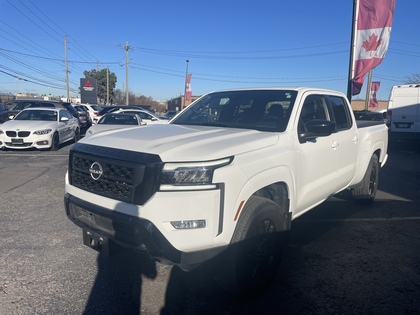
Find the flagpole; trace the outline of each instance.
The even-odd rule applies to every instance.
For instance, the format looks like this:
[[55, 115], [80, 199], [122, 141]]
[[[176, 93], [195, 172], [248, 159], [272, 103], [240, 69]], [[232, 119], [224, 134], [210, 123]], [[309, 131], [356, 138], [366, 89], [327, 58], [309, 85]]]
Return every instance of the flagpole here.
[[365, 110], [367, 111], [368, 109], [369, 104], [370, 100], [371, 88], [372, 75], [372, 71], [371, 69], [368, 73], [368, 80], [366, 88]]
[[355, 45], [356, 27], [357, 23], [358, 1], [360, 0], [353, 0], [353, 7], [352, 26], [351, 41], [350, 50], [349, 71], [348, 76], [347, 97], [350, 102], [351, 102], [352, 94], [352, 81], [354, 74], [354, 55]]

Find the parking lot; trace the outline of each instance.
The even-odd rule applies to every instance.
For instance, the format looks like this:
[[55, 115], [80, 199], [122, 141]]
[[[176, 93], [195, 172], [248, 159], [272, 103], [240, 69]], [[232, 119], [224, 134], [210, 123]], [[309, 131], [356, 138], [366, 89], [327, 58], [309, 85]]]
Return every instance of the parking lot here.
[[292, 222], [290, 242], [274, 284], [266, 294], [257, 298], [244, 300], [234, 298], [221, 291], [205, 268], [185, 273], [176, 268], [158, 264], [143, 257], [127, 253], [109, 258], [103, 257], [82, 244], [82, 231], [67, 219], [63, 208], [64, 178], [67, 169], [68, 153], [72, 145], [68, 143], [55, 152], [9, 150], [0, 152], [0, 314], [396, 314], [420, 314], [420, 145], [394, 144], [390, 146], [388, 162], [382, 172], [376, 201], [371, 207], [354, 203], [345, 191]]

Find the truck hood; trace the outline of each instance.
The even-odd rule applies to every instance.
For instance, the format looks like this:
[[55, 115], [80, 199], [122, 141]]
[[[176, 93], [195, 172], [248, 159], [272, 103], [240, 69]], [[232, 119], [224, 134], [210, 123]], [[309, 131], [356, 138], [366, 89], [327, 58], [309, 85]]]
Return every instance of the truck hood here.
[[238, 154], [274, 145], [278, 140], [278, 134], [274, 133], [245, 129], [179, 125], [169, 124], [155, 124], [127, 129], [102, 132], [88, 136], [79, 141], [81, 143], [147, 153], [159, 155], [163, 161], [188, 161], [211, 160]]

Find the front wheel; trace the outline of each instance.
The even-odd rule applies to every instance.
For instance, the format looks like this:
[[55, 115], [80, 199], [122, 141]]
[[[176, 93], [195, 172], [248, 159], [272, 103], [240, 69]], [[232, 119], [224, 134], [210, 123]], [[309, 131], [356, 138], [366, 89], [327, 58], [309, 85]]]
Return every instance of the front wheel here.
[[57, 132], [55, 133], [54, 134], [52, 139], [52, 143], [50, 149], [52, 151], [57, 151], [59, 147], [59, 136]]
[[265, 291], [271, 284], [274, 279], [278, 269], [283, 251], [287, 243], [287, 237], [289, 226], [287, 213], [271, 200], [263, 197], [253, 196], [245, 206], [234, 233], [231, 244], [228, 249], [223, 268], [218, 276], [218, 281], [220, 285], [235, 295], [244, 296], [249, 296], [258, 295]]
[[361, 186], [352, 190], [352, 197], [356, 200], [367, 203], [372, 203], [376, 195], [379, 179], [379, 173], [380, 167], [378, 157], [376, 154], [373, 154], [369, 164], [367, 170], [361, 183]]

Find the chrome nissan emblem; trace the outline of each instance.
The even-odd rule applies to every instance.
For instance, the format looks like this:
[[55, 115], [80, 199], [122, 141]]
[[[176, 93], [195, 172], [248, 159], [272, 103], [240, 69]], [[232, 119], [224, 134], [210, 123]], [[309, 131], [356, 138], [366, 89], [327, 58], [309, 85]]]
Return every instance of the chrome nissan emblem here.
[[93, 162], [89, 168], [89, 172], [92, 178], [92, 179], [97, 180], [101, 177], [103, 173], [103, 169], [101, 164], [98, 162]]

